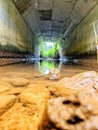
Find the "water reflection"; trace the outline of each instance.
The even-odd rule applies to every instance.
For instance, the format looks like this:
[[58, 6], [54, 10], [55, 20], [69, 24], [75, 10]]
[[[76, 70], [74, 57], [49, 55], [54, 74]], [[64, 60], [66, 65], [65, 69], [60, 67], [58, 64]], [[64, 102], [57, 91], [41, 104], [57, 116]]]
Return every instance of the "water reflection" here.
[[39, 66], [39, 71], [44, 74], [48, 74], [51, 69], [58, 69], [60, 72], [62, 68], [62, 65], [71, 65], [76, 64], [74, 65], [79, 64], [79, 60], [77, 59], [69, 59], [63, 58], [61, 59], [52, 59], [42, 60], [37, 63]]
[[43, 60], [45, 61], [41, 61], [40, 64], [40, 72], [43, 74], [48, 74], [50, 70], [56, 68], [54, 69], [59, 69], [59, 62], [57, 61], [51, 60], [53, 61], [49, 60]]
[[46, 58], [42, 59], [36, 59], [31, 57], [31, 58], [29, 57], [28, 59], [24, 59], [20, 58], [16, 59], [9, 58], [5, 59], [7, 58], [1, 58], [0, 61], [0, 66], [6, 66], [10, 65], [9, 66], [13, 64], [13, 66], [16, 66], [16, 62], [17, 64], [19, 63], [23, 65], [23, 67], [24, 69], [27, 65], [27, 67], [31, 67], [32, 65], [32, 68], [38, 72], [42, 73], [43, 74], [48, 74], [51, 69], [58, 69], [61, 73], [63, 64], [64, 66], [69, 65], [67, 66], [72, 65], [73, 67], [73, 64], [79, 64], [79, 60], [75, 59], [68, 58], [64, 57], [59, 59], [54, 59], [50, 58], [44, 59]]
[[[33, 59], [33, 60], [31, 59], [24, 61], [26, 62], [17, 63], [16, 65], [16, 61], [14, 64], [10, 63], [14, 60], [10, 59], [2, 59], [4, 58], [0, 59], [0, 64], [2, 64], [2, 66], [0, 66], [0, 75], [4, 75], [6, 73], [12, 72], [16, 73], [20, 72], [18, 73], [26, 73], [31, 75], [32, 77], [38, 75], [36, 76], [40, 75], [39, 73], [43, 74], [48, 73], [49, 69], [55, 68], [58, 69], [61, 75], [61, 77], [67, 77], [72, 76], [78, 73], [86, 71], [97, 71], [98, 73], [98, 64], [96, 63], [96, 59], [87, 59], [84, 61], [83, 61], [79, 59], [77, 60], [78, 59], [76, 59], [71, 60], [70, 58], [70, 61], [63, 59], [58, 60], [54, 59], [37, 60]], [[78, 64], [77, 62], [78, 61]]]

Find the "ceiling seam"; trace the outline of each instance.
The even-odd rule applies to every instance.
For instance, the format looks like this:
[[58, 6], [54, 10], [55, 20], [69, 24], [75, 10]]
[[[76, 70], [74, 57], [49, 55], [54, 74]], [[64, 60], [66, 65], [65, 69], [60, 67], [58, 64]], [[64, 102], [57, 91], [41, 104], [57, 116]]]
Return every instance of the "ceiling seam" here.
[[[40, 19], [38, 13], [38, 6], [36, 9], [34, 9], [35, 14], [36, 16], [37, 22], [38, 20], [38, 25], [40, 32], [41, 35], [38, 36], [42, 36], [41, 30], [40, 27]], [[39, 7], [39, 0], [38, 1], [37, 0], [38, 4]]]
[[[76, 0], [76, 2], [74, 4], [72, 10], [70, 11], [69, 17], [68, 17], [71, 20], [69, 25], [66, 31], [65, 28], [64, 29], [65, 31], [63, 31], [62, 37], [64, 40], [67, 35], [70, 35], [68, 33], [72, 27], [72, 26], [74, 26], [74, 23], [76, 25], [76, 23], [75, 22], [73, 22], [73, 20], [70, 17], [74, 9], [74, 10], [77, 3], [79, 0]], [[64, 27], [65, 27], [65, 26]], [[71, 31], [72, 31], [72, 30]]]
[[77, 1], [75, 2], [71, 11], [69, 15], [69, 17], [70, 17], [72, 13], [75, 8], [76, 5], [79, 0], [75, 0]]
[[[22, 14], [27, 6], [33, 1], [30, 1], [26, 3], [23, 9], [22, 9], [18, 11]], [[32, 5], [31, 4], [31, 6], [32, 6]]]
[[18, 12], [21, 16], [24, 22], [27, 26], [28, 28], [32, 33], [32, 35], [36, 36], [34, 34], [34, 33], [26, 22], [21, 14], [13, 1], [11, 1], [14, 5], [16, 8]]
[[93, 7], [92, 8], [86, 15], [77, 25], [71, 32], [70, 35], [75, 29], [76, 28], [84, 21], [84, 20], [90, 13], [90, 11], [91, 13], [93, 9], [97, 6], [98, 6], [98, 3]]
[[[53, 13], [54, 5], [54, 0], [52, 2], [52, 16], [53, 18]], [[52, 28], [51, 39], [52, 41], [53, 33], [53, 19], [52, 20]]]

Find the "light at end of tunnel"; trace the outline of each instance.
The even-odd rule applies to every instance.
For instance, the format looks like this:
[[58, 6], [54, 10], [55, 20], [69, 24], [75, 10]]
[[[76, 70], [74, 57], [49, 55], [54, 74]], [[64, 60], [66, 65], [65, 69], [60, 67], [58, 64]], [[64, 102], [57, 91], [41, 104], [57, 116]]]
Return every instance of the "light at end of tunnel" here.
[[54, 43], [52, 42], [46, 42], [46, 46], [49, 47], [55, 46], [54, 45]]

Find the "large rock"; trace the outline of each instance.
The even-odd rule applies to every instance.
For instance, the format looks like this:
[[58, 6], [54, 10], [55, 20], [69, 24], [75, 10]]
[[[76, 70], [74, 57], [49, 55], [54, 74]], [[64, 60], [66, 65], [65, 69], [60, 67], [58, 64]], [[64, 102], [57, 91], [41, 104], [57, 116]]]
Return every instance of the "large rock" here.
[[28, 108], [31, 109], [31, 112], [33, 116], [32, 117], [33, 121], [34, 119], [33, 123], [36, 127], [35, 126], [34, 130], [42, 129], [41, 126], [42, 128], [42, 123], [43, 123], [45, 119], [46, 121], [46, 115], [47, 103], [49, 96], [49, 95], [48, 91], [40, 86], [37, 86], [31, 85], [24, 91], [23, 92], [20, 96], [20, 100], [23, 105], [28, 109]]
[[51, 127], [53, 128], [47, 128], [46, 130], [58, 129], [65, 130], [93, 130], [98, 129], [98, 95], [90, 94], [89, 92], [89, 94], [85, 92], [80, 92], [69, 96], [70, 97], [60, 97], [53, 99], [49, 100], [48, 107], [48, 116], [50, 120], [50, 121], [55, 125]]
[[15, 104], [16, 96], [12, 95], [0, 95], [0, 115], [1, 115], [6, 111], [12, 106], [13, 106], [14, 102]]
[[47, 86], [46, 87], [50, 93], [50, 98], [53, 98], [61, 96], [61, 97], [64, 96], [68, 96], [74, 93], [75, 91], [75, 89], [70, 88], [63, 86], [59, 86], [57, 83], [56, 85], [52, 84]]
[[76, 75], [70, 78], [66, 78], [66, 77], [61, 80], [54, 85], [56, 85], [60, 86], [69, 87], [73, 89], [84, 89], [90, 92], [98, 92], [98, 73], [94, 71], [85, 71], [87, 72], [83, 72]]
[[37, 129], [36, 128], [36, 127], [34, 123], [36, 121], [34, 121], [32, 116], [31, 111], [30, 111], [24, 107], [21, 103], [16, 103], [15, 105], [4, 114], [0, 117], [0, 130], [6, 130], [4, 129], [9, 130], [39, 130]]
[[10, 90], [12, 87], [12, 85], [10, 83], [2, 81], [0, 81], [0, 93]]

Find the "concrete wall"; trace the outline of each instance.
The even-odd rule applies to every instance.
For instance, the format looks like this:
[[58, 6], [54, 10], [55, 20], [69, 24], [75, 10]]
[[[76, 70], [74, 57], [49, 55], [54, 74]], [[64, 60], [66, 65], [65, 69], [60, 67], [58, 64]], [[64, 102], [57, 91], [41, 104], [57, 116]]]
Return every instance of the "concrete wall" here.
[[33, 46], [33, 38], [32, 33], [26, 24], [21, 16], [18, 12], [17, 8], [16, 8], [11, 0], [0, 0], [0, 49], [3, 48], [3, 49], [7, 47], [8, 49], [11, 48], [12, 48], [12, 49], [16, 47], [17, 48], [22, 51], [27, 51], [32, 52]]
[[68, 54], [74, 55], [89, 54], [96, 53], [96, 44], [98, 44], [98, 4], [89, 14], [77, 27], [65, 40], [66, 41], [61, 40], [61, 45], [63, 49], [63, 55], [70, 55]]

